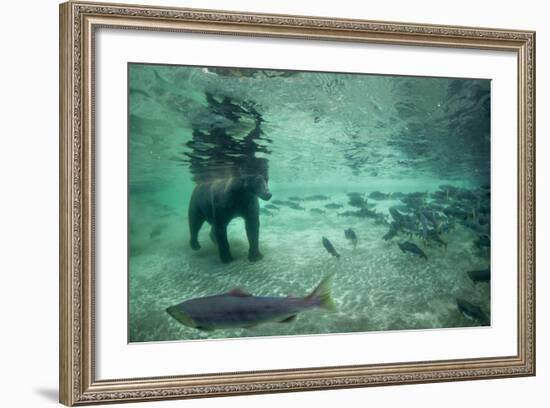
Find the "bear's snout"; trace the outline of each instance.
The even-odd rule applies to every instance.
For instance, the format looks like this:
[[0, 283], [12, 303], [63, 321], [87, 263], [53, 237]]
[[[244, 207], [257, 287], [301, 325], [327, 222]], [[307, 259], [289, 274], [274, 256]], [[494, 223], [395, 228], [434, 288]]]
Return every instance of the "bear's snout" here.
[[265, 201], [269, 200], [272, 196], [272, 194], [269, 189], [265, 178], [261, 176], [257, 176], [256, 180], [257, 184], [257, 186], [256, 193], [259, 198]]
[[271, 192], [264, 183], [264, 187], [262, 190], [260, 194], [258, 194], [258, 198], [259, 196], [262, 200], [267, 201], [270, 199], [273, 194], [271, 194]]

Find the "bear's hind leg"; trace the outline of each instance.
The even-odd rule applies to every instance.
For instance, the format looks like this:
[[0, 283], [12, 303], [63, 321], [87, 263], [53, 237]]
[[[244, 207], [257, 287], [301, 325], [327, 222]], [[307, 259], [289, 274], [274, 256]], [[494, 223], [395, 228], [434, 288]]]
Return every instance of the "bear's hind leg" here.
[[249, 261], [254, 262], [262, 259], [263, 257], [259, 250], [259, 226], [260, 228], [259, 218], [256, 213], [245, 217], [245, 227], [247, 236], [249, 243], [249, 250], [248, 257]]
[[217, 244], [216, 238], [215, 234], [214, 227], [211, 227], [211, 229], [209, 235], [210, 238], [213, 244], [214, 243], [216, 246]]
[[213, 226], [214, 235], [218, 248], [220, 258], [223, 263], [228, 263], [234, 260], [231, 254], [229, 245], [227, 237], [227, 225], [217, 224]]

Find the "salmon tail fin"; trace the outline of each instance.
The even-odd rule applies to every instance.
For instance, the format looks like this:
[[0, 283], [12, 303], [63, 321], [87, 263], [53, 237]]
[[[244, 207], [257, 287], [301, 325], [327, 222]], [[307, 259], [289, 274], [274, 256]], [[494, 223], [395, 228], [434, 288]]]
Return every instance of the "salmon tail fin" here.
[[320, 307], [324, 308], [331, 311], [336, 311], [336, 305], [333, 300], [331, 294], [331, 290], [332, 282], [334, 277], [334, 273], [328, 273], [322, 280], [318, 285], [306, 298], [306, 300], [312, 301]]

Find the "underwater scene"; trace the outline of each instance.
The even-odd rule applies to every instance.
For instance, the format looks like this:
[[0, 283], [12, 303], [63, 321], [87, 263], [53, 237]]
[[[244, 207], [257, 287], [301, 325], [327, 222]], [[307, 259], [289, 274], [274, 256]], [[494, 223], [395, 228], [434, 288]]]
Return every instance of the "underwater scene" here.
[[490, 266], [490, 220], [491, 82], [487, 79], [440, 78], [281, 70], [165, 65], [130, 63], [128, 69], [128, 342], [187, 340], [489, 326], [491, 313]]

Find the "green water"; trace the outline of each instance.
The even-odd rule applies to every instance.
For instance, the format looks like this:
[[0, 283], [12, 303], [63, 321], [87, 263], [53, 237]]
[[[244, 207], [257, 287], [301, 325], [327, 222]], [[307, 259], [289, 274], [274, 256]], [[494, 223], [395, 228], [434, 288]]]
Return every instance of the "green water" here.
[[[490, 236], [489, 225], [480, 219], [481, 198], [457, 199], [466, 192], [478, 198], [490, 183], [490, 81], [484, 80], [405, 77], [326, 73], [249, 70], [133, 64], [129, 65], [129, 336], [131, 342], [392, 330], [426, 329], [476, 326], [488, 323], [466, 317], [458, 308], [456, 298], [466, 299], [490, 317], [490, 284], [474, 284], [465, 272], [489, 267], [490, 250], [475, 244], [482, 235]], [[242, 218], [229, 223], [228, 235], [234, 262], [221, 264], [216, 247], [209, 238], [209, 226], [205, 224], [199, 235], [200, 251], [190, 249], [187, 210], [195, 184], [237, 172], [268, 174], [272, 200], [261, 203], [260, 249], [265, 258], [253, 264], [247, 260], [248, 244]], [[202, 331], [182, 325], [165, 312], [166, 308], [189, 299], [219, 294], [237, 287], [258, 296], [305, 296], [330, 272], [336, 273], [331, 291], [338, 311], [306, 310], [290, 323], [265, 323], [251, 328]], [[447, 248], [424, 240], [420, 218], [415, 218], [419, 234], [402, 231], [394, 238], [383, 240], [393, 220], [388, 208], [397, 207], [414, 218], [395, 193], [425, 193], [418, 211], [431, 210], [451, 229], [437, 229]], [[359, 192], [379, 218], [342, 215], [359, 209], [349, 203], [350, 192]], [[410, 240], [426, 253], [428, 260], [400, 251], [398, 243]], [[265, 205], [299, 196], [299, 208], [277, 204], [278, 209], [265, 211]], [[341, 257], [332, 257], [320, 243], [323, 236], [329, 238]], [[437, 200], [436, 193], [449, 194], [441, 185], [455, 186], [462, 193]], [[343, 235], [346, 228], [353, 228], [358, 238], [356, 249]], [[367, 197], [375, 190], [392, 195], [379, 201]], [[303, 200], [311, 195], [326, 195], [328, 200]], [[452, 208], [466, 215], [449, 215]], [[339, 204], [342, 208], [326, 208], [326, 204]]]

